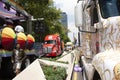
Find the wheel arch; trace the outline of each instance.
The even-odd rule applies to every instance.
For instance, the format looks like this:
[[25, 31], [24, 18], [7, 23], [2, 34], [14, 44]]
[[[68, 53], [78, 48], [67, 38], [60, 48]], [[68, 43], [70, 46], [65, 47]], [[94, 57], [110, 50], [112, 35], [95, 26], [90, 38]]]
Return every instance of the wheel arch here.
[[94, 71], [93, 80], [101, 80], [100, 74], [99, 74], [97, 70]]

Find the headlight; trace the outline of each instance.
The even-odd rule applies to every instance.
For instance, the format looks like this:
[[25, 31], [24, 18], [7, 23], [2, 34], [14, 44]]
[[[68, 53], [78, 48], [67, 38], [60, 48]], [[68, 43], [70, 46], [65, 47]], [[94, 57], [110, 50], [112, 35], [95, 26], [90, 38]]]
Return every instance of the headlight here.
[[52, 52], [56, 53], [58, 51], [55, 50]]

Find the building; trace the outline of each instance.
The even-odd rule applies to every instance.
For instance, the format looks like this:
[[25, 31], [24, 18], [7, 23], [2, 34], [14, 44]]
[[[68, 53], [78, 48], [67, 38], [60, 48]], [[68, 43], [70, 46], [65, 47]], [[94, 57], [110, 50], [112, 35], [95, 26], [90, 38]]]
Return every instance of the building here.
[[62, 12], [62, 15], [61, 13], [62, 19], [61, 17], [60, 21], [66, 28], [68, 28], [68, 23], [67, 16], [66, 12]]

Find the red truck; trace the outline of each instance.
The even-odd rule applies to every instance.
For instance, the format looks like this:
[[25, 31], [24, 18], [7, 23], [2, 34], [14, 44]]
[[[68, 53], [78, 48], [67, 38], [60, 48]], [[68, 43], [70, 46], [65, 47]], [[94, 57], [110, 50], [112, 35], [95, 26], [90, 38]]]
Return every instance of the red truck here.
[[47, 35], [44, 40], [43, 48], [43, 52], [46, 56], [53, 57], [57, 56], [61, 54], [62, 54], [63, 48], [62, 42], [59, 35], [57, 34], [53, 34], [51, 35]]

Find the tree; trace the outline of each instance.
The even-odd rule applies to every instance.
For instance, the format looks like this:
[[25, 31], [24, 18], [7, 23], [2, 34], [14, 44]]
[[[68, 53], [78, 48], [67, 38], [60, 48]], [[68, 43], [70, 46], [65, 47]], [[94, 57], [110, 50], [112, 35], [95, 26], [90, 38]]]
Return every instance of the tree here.
[[[33, 16], [35, 17], [33, 18], [44, 18], [44, 24], [45, 22], [44, 28], [45, 26], [45, 31], [43, 35], [42, 33], [42, 39], [41, 41], [43, 41], [44, 37], [48, 34], [60, 33], [58, 34], [62, 35], [62, 39], [65, 41], [69, 40], [67, 35], [65, 33], [65, 28], [64, 30], [63, 26], [59, 21], [61, 17], [61, 10], [56, 8], [55, 6], [54, 8], [54, 4], [53, 0], [14, 0], [21, 5], [27, 12]], [[41, 37], [41, 34], [35, 34], [33, 31], [34, 35], [37, 35], [37, 37]], [[38, 38], [36, 40], [38, 41], [40, 40], [37, 40]], [[33, 28], [34, 30], [34, 25]]]

